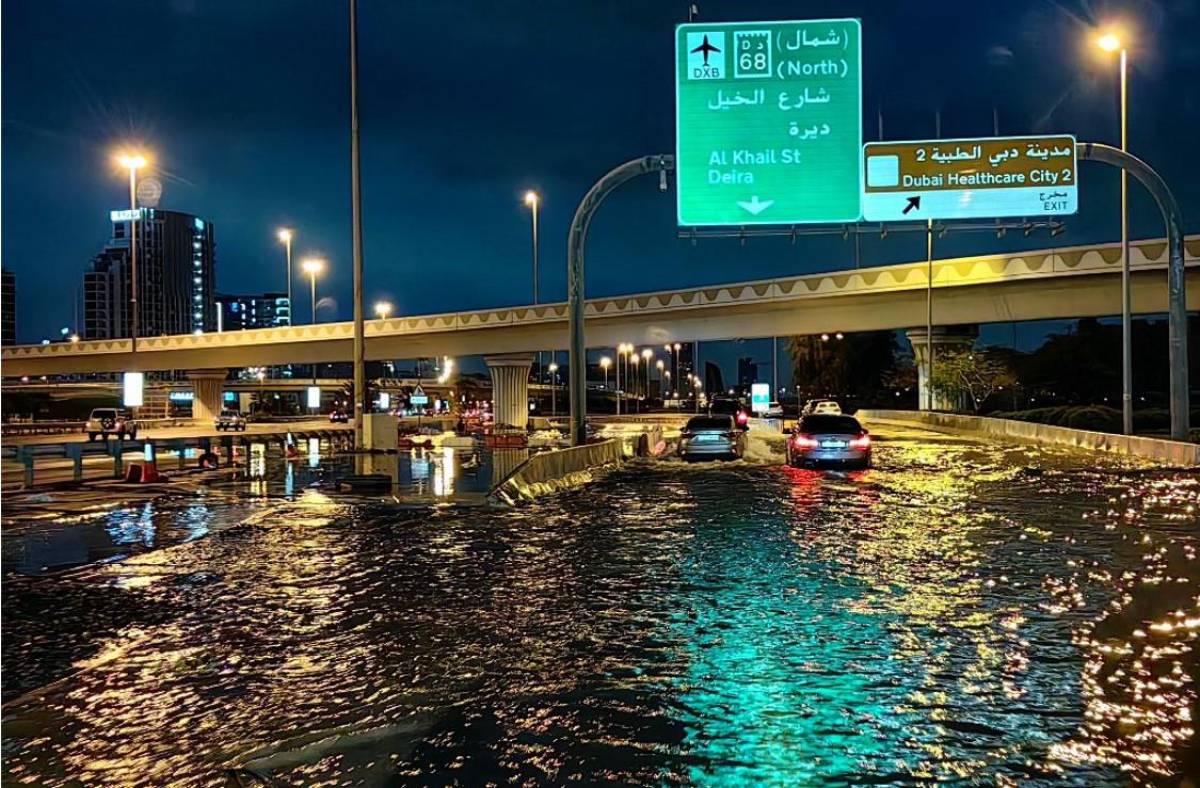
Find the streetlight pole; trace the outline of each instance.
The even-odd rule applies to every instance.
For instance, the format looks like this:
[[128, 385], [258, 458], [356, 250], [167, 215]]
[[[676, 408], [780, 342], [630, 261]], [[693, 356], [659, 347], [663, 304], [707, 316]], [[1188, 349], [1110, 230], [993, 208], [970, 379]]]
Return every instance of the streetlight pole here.
[[[528, 190], [524, 196], [524, 203], [531, 208], [532, 228], [532, 287], [533, 303], [536, 307], [539, 302], [539, 240], [538, 217], [540, 198], [536, 191]], [[537, 356], [537, 379], [540, 384], [542, 380], [542, 351], [539, 350]]]
[[[1129, 252], [1128, 221], [1128, 173], [1123, 167], [1120, 172], [1120, 217], [1122, 260], [1121, 285], [1122, 315], [1122, 409], [1124, 434], [1133, 434], [1133, 419], [1131, 331], [1132, 310], [1131, 301], [1131, 272]], [[1108, 33], [1097, 39], [1097, 45], [1106, 52], [1119, 51], [1120, 87], [1120, 151], [1127, 153], [1128, 64], [1126, 48], [1116, 33]]]
[[130, 206], [132, 214], [130, 226], [131, 272], [131, 352], [136, 354], [139, 326], [138, 289], [137, 246], [137, 232], [139, 225], [137, 212], [136, 189], [136, 179], [137, 165], [131, 163], [129, 167], [129, 182]]
[[292, 249], [293, 231], [287, 228], [283, 228], [278, 231], [278, 239], [285, 244], [286, 264], [286, 290], [288, 302], [289, 316], [289, 326], [294, 324], [293, 314], [294, 310], [294, 306], [292, 288]]
[[353, 413], [355, 418], [354, 435], [356, 448], [363, 447], [363, 415], [368, 412], [369, 394], [366, 390], [365, 371], [365, 334], [363, 308], [363, 259], [360, 154], [358, 110], [358, 71], [357, 0], [350, 0], [350, 9], [351, 151], [353, 274], [354, 324], [353, 363], [355, 404]]
[[[1128, 226], [1128, 173], [1123, 167], [1120, 172], [1121, 208], [1122, 274], [1122, 339], [1123, 343], [1122, 376], [1123, 426], [1125, 434], [1133, 434], [1132, 359], [1131, 345], [1132, 341], [1131, 267]], [[1122, 48], [1120, 54], [1120, 131], [1122, 152], [1128, 152], [1127, 143], [1127, 50]]]
[[551, 377], [552, 399], [552, 408], [551, 415], [556, 417], [556, 392], [557, 388], [556, 381], [556, 374], [558, 370], [558, 364], [553, 361], [547, 367]]
[[[639, 357], [635, 348], [629, 353], [629, 363], [632, 364], [633, 371], [632, 375], [633, 383], [632, 389], [634, 393], [634, 401], [636, 405], [638, 413], [642, 412], [640, 402], [637, 397], [637, 386], [640, 382], [640, 377], [637, 366]], [[627, 369], [627, 381], [630, 376]]]
[[138, 154], [123, 154], [118, 159], [121, 166], [129, 171], [130, 219], [130, 274], [131, 294], [130, 299], [131, 315], [130, 319], [131, 337], [131, 353], [136, 353], [139, 330], [138, 289], [137, 234], [139, 223], [139, 217], [137, 205], [137, 170], [145, 166], [147, 162], [145, 156]]

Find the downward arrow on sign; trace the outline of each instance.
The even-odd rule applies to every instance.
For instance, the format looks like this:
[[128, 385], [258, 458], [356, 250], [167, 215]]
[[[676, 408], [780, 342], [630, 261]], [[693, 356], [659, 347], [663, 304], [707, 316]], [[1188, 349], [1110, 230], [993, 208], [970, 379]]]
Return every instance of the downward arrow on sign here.
[[760, 200], [757, 195], [753, 195], [749, 201], [739, 201], [737, 204], [752, 215], [757, 215], [768, 208], [773, 204], [773, 200]]

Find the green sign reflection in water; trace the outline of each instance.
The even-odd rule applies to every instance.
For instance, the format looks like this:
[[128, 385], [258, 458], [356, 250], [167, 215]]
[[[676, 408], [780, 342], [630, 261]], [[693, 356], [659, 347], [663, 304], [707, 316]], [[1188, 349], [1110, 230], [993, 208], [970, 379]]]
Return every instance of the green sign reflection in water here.
[[858, 221], [860, 214], [862, 128], [861, 25], [857, 18], [807, 21], [685, 24], [676, 27], [676, 160], [678, 184], [677, 222], [683, 226], [820, 223]]

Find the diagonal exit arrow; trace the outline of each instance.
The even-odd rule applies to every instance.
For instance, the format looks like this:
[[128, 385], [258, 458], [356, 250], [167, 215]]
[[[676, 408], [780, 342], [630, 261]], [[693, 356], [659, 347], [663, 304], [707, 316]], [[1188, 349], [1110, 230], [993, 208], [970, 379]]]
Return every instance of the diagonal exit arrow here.
[[738, 201], [737, 205], [747, 211], [752, 215], [756, 216], [774, 204], [773, 200], [760, 200], [758, 196], [754, 194], [749, 201]]
[[917, 195], [907, 198], [907, 204], [901, 213], [906, 214], [915, 209], [920, 210], [921, 195]]

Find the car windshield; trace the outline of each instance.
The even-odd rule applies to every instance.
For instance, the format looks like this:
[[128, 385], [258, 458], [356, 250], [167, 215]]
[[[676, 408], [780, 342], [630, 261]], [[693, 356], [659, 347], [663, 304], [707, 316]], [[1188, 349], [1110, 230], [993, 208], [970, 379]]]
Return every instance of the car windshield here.
[[710, 412], [714, 414], [736, 414], [741, 408], [740, 404], [735, 400], [722, 399], [718, 399], [713, 401], [710, 407]]
[[92, 411], [92, 418], [102, 419], [105, 418], [115, 418], [118, 412], [114, 409], [97, 409]]
[[725, 416], [701, 416], [690, 419], [685, 430], [692, 432], [718, 430], [732, 430], [732, 423], [729, 417]]
[[835, 415], [815, 415], [806, 417], [800, 422], [799, 431], [803, 433], [814, 434], [846, 434], [857, 435], [863, 431], [860, 423], [854, 417]]
[[236, 418], [241, 414], [237, 411], [231, 410], [225, 410], [221, 412], [221, 416], [224, 417]]

